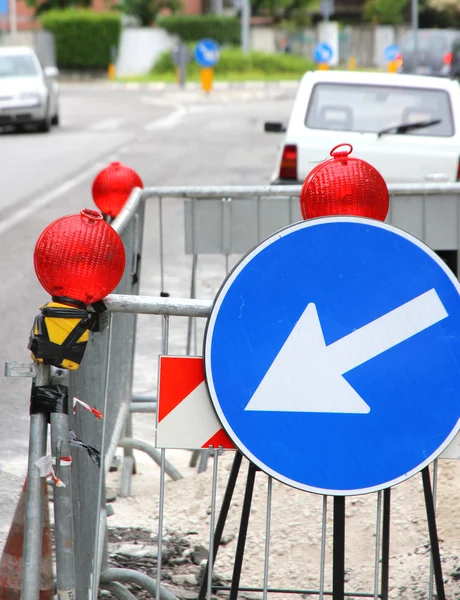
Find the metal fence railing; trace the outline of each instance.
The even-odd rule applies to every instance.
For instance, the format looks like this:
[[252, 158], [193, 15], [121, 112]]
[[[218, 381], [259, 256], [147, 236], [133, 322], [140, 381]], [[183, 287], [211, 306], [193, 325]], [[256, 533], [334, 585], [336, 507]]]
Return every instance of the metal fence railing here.
[[[103, 450], [100, 470], [83, 453], [72, 453], [73, 509], [78, 598], [96, 598], [100, 584], [120, 599], [128, 598], [123, 582], [137, 582], [158, 598], [173, 600], [172, 585], [162, 579], [162, 545], [169, 499], [181, 475], [167, 459], [167, 450], [155, 447], [153, 431], [150, 444], [136, 440], [131, 418], [134, 412], [156, 412], [157, 402], [156, 390], [149, 396], [132, 395], [137, 373], [134, 356], [148, 337], [147, 353], [151, 356], [149, 379], [156, 385], [156, 357], [160, 354], [200, 355], [204, 328], [216, 292], [235, 260], [276, 230], [299, 220], [299, 186], [249, 187], [166, 188], [135, 189], [125, 207], [112, 224], [124, 240], [127, 262], [125, 274], [115, 293], [103, 300], [107, 308], [97, 331], [91, 335], [81, 367], [68, 375], [69, 397], [79, 397], [104, 413], [104, 419], [98, 422], [85, 412], [70, 415], [70, 427], [87, 443]], [[245, 487], [238, 478], [240, 454], [236, 452], [232, 469], [227, 454], [222, 457], [219, 452], [189, 448], [202, 457], [203, 466], [212, 457], [205, 521], [210, 556], [220, 549], [219, 531], [231, 521], [230, 500], [245, 490], [239, 522], [237, 557], [217, 590], [213, 577], [214, 560], [202, 581], [200, 600], [226, 591], [233, 600], [244, 587], [261, 598], [278, 598], [334, 595], [327, 575], [331, 563], [330, 500], [297, 492], [293, 505], [299, 513], [291, 522], [307, 536], [301, 542], [295, 535], [289, 546], [289, 523], [279, 526], [287, 518], [284, 511], [278, 517], [272, 503], [274, 494], [284, 494], [283, 487], [248, 465]], [[133, 449], [143, 450], [159, 465], [158, 513], [151, 521], [158, 526], [158, 551], [155, 577], [109, 568], [107, 545], [106, 477], [118, 448], [123, 448], [120, 493], [129, 496], [134, 462]], [[413, 234], [444, 256], [456, 274], [460, 243], [460, 184], [409, 185], [390, 186], [391, 204], [388, 222]], [[356, 517], [353, 499], [349, 503], [352, 535], [359, 535], [368, 561], [366, 578], [354, 578], [350, 573], [350, 597], [389, 598], [391, 581], [390, 520], [390, 491], [370, 495], [356, 502], [365, 518]], [[307, 553], [308, 539], [316, 557], [307, 561], [311, 571], [301, 578], [279, 567], [277, 556], [296, 553], [296, 543]], [[249, 555], [244, 553], [245, 542], [251, 543], [251, 521], [264, 520], [264, 535]], [[245, 585], [245, 561], [253, 561], [256, 555], [260, 560], [259, 579], [251, 575]], [[250, 510], [252, 496], [266, 498], [261, 517]], [[460, 443], [456, 439], [444, 453], [444, 458], [460, 458]], [[433, 567], [424, 591], [430, 599], [433, 593]], [[166, 289], [181, 290], [180, 296], [170, 297]], [[431, 473], [436, 494], [437, 465]], [[226, 490], [223, 476], [231, 468]], [[427, 544], [428, 529], [418, 543]], [[217, 516], [218, 503], [222, 500], [221, 515]], [[276, 549], [282, 540], [282, 552]], [[419, 510], [416, 518], [424, 520]], [[431, 562], [427, 556], [427, 573]], [[185, 515], [182, 526], [187, 530]]]
[[[212, 464], [211, 486], [202, 504], [203, 516], [207, 515], [206, 524], [209, 528], [207, 536], [201, 531], [201, 540], [208, 540], [210, 557], [219, 547], [221, 531], [230, 522], [239, 542], [235, 554], [236, 568], [224, 570], [224, 577], [230, 580], [217, 586], [211, 585], [211, 575], [202, 580], [200, 598], [211, 598], [217, 589], [235, 594], [237, 589], [242, 589], [265, 598], [303, 597], [307, 594], [322, 597], [333, 595], [333, 580], [331, 576], [333, 561], [333, 548], [331, 544], [332, 516], [336, 511], [335, 499], [323, 497], [322, 501], [317, 497], [300, 500], [301, 492], [289, 490], [303, 518], [287, 517], [283, 504], [276, 500], [276, 495], [286, 498], [290, 495], [281, 491], [282, 485], [250, 468], [245, 473], [246, 481], [236, 484], [239, 467], [239, 454], [234, 458], [226, 489], [221, 485], [218, 489], [217, 478], [226, 480], [230, 458], [213, 449], [210, 453]], [[360, 545], [368, 554], [360, 565], [348, 565], [352, 574], [354, 569], [362, 573], [354, 578], [350, 574], [346, 592], [351, 597], [388, 598], [391, 587], [402, 582], [400, 572], [391, 580], [390, 575], [395, 564], [400, 565], [402, 551], [390, 551], [390, 533], [393, 526], [390, 515], [391, 499], [390, 490], [357, 499], [347, 499], [348, 511], [364, 515], [351, 525], [350, 543]], [[211, 308], [211, 302], [111, 295], [106, 300], [108, 310], [114, 314], [123, 311], [161, 316], [164, 334], [163, 353], [168, 351], [170, 325], [179, 317], [206, 318]], [[159, 557], [155, 579], [156, 585], [170, 589], [170, 581], [162, 579], [162, 536], [170, 522], [168, 518], [168, 504], [178, 505], [173, 498], [176, 486], [181, 482], [167, 484], [166, 470], [167, 450], [161, 449], [160, 454], [158, 513], [152, 516], [152, 526], [158, 527]], [[295, 532], [289, 533], [289, 527], [297, 525], [311, 543], [308, 552], [303, 539], [307, 561], [313, 572], [287, 577], [275, 558], [281, 554], [284, 561], [300, 542]], [[254, 547], [251, 542], [251, 520], [264, 518], [264, 543]], [[109, 568], [106, 562], [102, 562], [102, 578], [103, 586], [114, 581], [126, 581], [120, 572]], [[425, 557], [425, 592], [431, 599], [434, 587], [432, 569], [430, 575], [430, 561], [428, 553]], [[413, 515], [414, 491], [416, 487], [413, 481], [397, 487], [406, 490], [405, 502], [408, 511]], [[252, 565], [258, 559], [258, 577], [244, 569], [248, 551]], [[426, 522], [418, 496], [415, 502], [418, 506], [414, 520]], [[427, 546], [428, 528], [421, 536], [419, 527], [417, 545]], [[185, 533], [192, 526], [183, 515], [179, 527]], [[435, 495], [437, 490], [437, 462], [432, 473]], [[259, 496], [256, 512], [251, 501], [252, 493]], [[403, 517], [399, 506], [394, 519], [398, 524]], [[100, 548], [99, 560], [103, 560], [101, 538], [96, 546]], [[143, 584], [142, 580], [132, 576], [126, 580]], [[106, 524], [105, 513], [101, 508], [101, 523]], [[407, 546], [400, 538], [393, 545]], [[161, 589], [151, 582], [149, 590]], [[106, 532], [102, 526], [99, 534], [102, 539]], [[229, 516], [231, 510], [237, 512], [237, 518]], [[222, 505], [218, 519], [218, 498]], [[166, 592], [162, 591], [158, 597], [167, 598]], [[391, 493], [398, 497], [399, 488]], [[244, 552], [245, 542], [251, 549]], [[284, 521], [287, 525], [283, 528], [278, 525]], [[221, 460], [224, 468], [218, 468]], [[405, 529], [411, 526], [408, 520]], [[230, 499], [235, 502], [230, 507]], [[456, 543], [451, 539], [450, 546]], [[399, 536], [401, 528], [397, 526]], [[311, 553], [316, 555], [312, 560]]]

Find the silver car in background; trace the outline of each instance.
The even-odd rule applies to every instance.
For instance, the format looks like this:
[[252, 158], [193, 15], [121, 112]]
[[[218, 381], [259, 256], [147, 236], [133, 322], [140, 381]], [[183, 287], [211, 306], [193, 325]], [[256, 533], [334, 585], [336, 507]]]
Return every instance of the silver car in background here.
[[59, 85], [57, 80], [58, 72], [57, 67], [43, 67], [34, 51], [27, 47], [0, 47], [0, 127], [12, 126], [18, 128], [31, 124], [36, 126], [40, 132], [48, 132], [52, 125], [59, 125]]
[[440, 76], [448, 77], [453, 75], [454, 67], [453, 63], [455, 46], [460, 42], [460, 31], [447, 29], [419, 29], [415, 37], [413, 31], [409, 31], [403, 36], [401, 44], [401, 65], [399, 69], [400, 73]]

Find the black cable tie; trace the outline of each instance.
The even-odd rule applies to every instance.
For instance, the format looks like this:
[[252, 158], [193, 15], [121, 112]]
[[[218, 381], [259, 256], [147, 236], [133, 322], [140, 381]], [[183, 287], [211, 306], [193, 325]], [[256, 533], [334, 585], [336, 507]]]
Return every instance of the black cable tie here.
[[31, 389], [30, 408], [29, 414], [47, 414], [49, 419], [49, 415], [52, 413], [68, 414], [68, 387], [61, 384], [42, 386], [36, 386], [33, 384]]
[[92, 323], [91, 328], [91, 332], [97, 333], [103, 330], [106, 326], [108, 322], [107, 315], [108, 315], [107, 308], [103, 301], [101, 300], [96, 302], [91, 305], [95, 312], [90, 314], [90, 318]]
[[[79, 365], [83, 357], [86, 347], [86, 342], [80, 342], [80, 339], [87, 330], [92, 330], [95, 324], [95, 319], [86, 311], [86, 307], [82, 308], [62, 307], [52, 307], [46, 305], [41, 308], [41, 314], [35, 318], [34, 323], [29, 339], [28, 348], [32, 351], [33, 357], [47, 365], [52, 365], [61, 368], [67, 368], [62, 365], [64, 360], [69, 360]], [[74, 319], [79, 320], [63, 342], [57, 343], [51, 340], [45, 321], [46, 317]]]
[[77, 437], [73, 431], [69, 431], [69, 442], [71, 446], [82, 448], [86, 450], [89, 456], [94, 463], [100, 468], [100, 452], [95, 448], [85, 443]]
[[139, 281], [140, 266], [141, 260], [141, 255], [142, 254], [138, 253], [136, 255], [136, 259], [135, 270], [132, 276], [132, 285], [136, 285]]
[[98, 315], [99, 314], [104, 312], [107, 311], [107, 308], [102, 299], [90, 305]]
[[[41, 307], [40, 314], [36, 316], [30, 333], [28, 347], [32, 352], [33, 358], [46, 365], [51, 365], [64, 369], [69, 367], [64, 361], [75, 363], [71, 368], [78, 368], [85, 352], [87, 341], [81, 339], [87, 337], [87, 332], [93, 330], [97, 319], [97, 313], [88, 313], [84, 304], [80, 303], [80, 307], [64, 306], [57, 307], [47, 304]], [[72, 327], [64, 341], [53, 339], [54, 334], [53, 329], [48, 331], [47, 318], [55, 319], [72, 320], [68, 325]]]
[[86, 309], [86, 306], [84, 302], [70, 298], [71, 297], [61, 296], [52, 296], [52, 301], [58, 303], [69, 304], [75, 306], [84, 310]]
[[46, 317], [59, 318], [86, 319], [88, 316], [86, 309], [81, 308], [77, 308], [69, 306], [65, 307], [55, 307], [47, 305], [41, 308], [41, 312], [42, 316]]

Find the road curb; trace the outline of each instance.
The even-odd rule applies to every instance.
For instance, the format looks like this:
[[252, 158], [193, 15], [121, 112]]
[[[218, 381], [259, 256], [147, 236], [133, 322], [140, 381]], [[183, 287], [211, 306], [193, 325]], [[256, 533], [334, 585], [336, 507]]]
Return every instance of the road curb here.
[[96, 90], [112, 90], [143, 93], [147, 95], [157, 95], [163, 98], [172, 98], [176, 101], [185, 101], [202, 103], [214, 100], [220, 102], [230, 102], [236, 100], [261, 100], [265, 98], [278, 98], [292, 95], [298, 86], [298, 81], [277, 81], [215, 82], [211, 93], [205, 93], [198, 82], [188, 83], [183, 89], [176, 84], [157, 82], [112, 82], [105, 80], [95, 80], [91, 82], [62, 82], [62, 89], [90, 88]]
[[[221, 81], [213, 83], [213, 89], [221, 91], [230, 90], [256, 90], [279, 89], [297, 89], [298, 81], [285, 80], [287, 81], [272, 81], [268, 82], [262, 81], [230, 82]], [[201, 85], [195, 82], [187, 83], [184, 88], [180, 88], [177, 84], [173, 84], [160, 82], [151, 82], [147, 83], [139, 82], [105, 82], [106, 85], [116, 89], [123, 89], [137, 91], [141, 90], [158, 91], [201, 91]]]

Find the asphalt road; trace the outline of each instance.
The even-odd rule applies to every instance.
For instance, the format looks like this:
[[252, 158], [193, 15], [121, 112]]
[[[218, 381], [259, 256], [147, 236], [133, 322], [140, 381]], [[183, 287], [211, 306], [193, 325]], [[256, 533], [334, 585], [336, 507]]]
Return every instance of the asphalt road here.
[[[206, 99], [198, 92], [187, 92], [111, 89], [104, 85], [68, 84], [61, 88], [61, 125], [50, 134], [28, 133], [0, 133], [0, 234], [1, 274], [0, 296], [3, 313], [0, 332], [0, 365], [9, 360], [28, 361], [27, 340], [37, 308], [49, 299], [37, 281], [33, 268], [33, 249], [40, 232], [56, 218], [93, 206], [90, 189], [95, 174], [111, 160], [119, 160], [137, 170], [146, 185], [267, 184], [273, 167], [280, 136], [263, 134], [263, 121], [268, 120], [283, 120], [289, 115], [293, 91], [272, 92], [270, 97], [263, 92], [239, 91], [219, 92]], [[3, 547], [26, 471], [28, 443], [28, 409], [31, 379], [0, 377], [0, 552]], [[170, 221], [165, 236], [176, 237], [174, 221]], [[144, 344], [139, 351], [147, 353], [149, 348]]]

